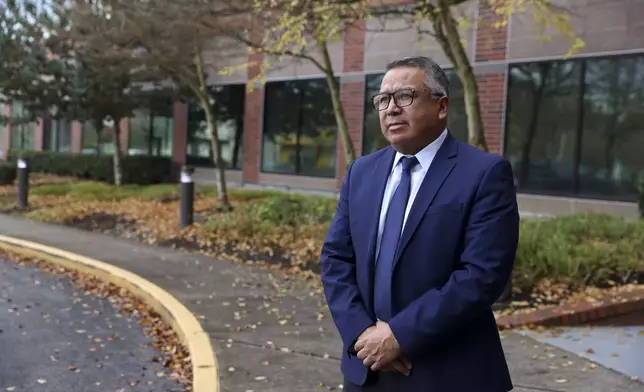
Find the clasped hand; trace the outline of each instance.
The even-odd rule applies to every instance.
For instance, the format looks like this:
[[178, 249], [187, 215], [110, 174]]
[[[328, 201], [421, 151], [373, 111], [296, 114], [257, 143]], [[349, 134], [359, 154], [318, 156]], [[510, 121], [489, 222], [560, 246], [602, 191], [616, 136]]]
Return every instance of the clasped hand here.
[[398, 371], [408, 377], [412, 366], [410, 361], [402, 353], [399, 345], [387, 323], [379, 321], [376, 324], [368, 328], [359, 337], [354, 347], [357, 352], [357, 357], [362, 360], [365, 366], [369, 367], [374, 371]]

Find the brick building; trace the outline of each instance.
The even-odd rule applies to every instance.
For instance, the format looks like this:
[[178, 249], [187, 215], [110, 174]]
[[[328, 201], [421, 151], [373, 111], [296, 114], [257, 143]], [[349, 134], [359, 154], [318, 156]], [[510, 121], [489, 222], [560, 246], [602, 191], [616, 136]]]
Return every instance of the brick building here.
[[[471, 1], [462, 11], [479, 21], [462, 32], [479, 86], [487, 141], [491, 150], [502, 154], [513, 163], [522, 210], [544, 213], [564, 213], [590, 210], [611, 212], [631, 216], [635, 215], [635, 179], [644, 168], [644, 95], [644, 0], [567, 0], [573, 12], [575, 31], [586, 43], [580, 54], [562, 59], [571, 42], [557, 35], [544, 42], [527, 15], [514, 15], [506, 28], [493, 27], [494, 15], [486, 6]], [[325, 79], [311, 63], [291, 61], [278, 64], [268, 73], [268, 82], [246, 93], [246, 83], [256, 70], [248, 69], [225, 77], [212, 72], [209, 81], [218, 100], [217, 114], [230, 183], [335, 192], [345, 167]], [[364, 26], [347, 32], [342, 43], [331, 45], [332, 60], [341, 84], [341, 94], [353, 141], [360, 155], [372, 152], [383, 146], [376, 113], [367, 97], [377, 90], [387, 61], [412, 54], [430, 55], [448, 70], [451, 65], [436, 43], [411, 31], [377, 32], [380, 26], [374, 21], [365, 21]], [[197, 177], [204, 182], [214, 179], [210, 145], [203, 114], [196, 104], [176, 102], [154, 102], [123, 123], [122, 146], [128, 154], [170, 155], [176, 163], [198, 166]], [[44, 122], [4, 128], [0, 141], [0, 149], [24, 148], [92, 153], [98, 145], [107, 154], [112, 147], [110, 140], [97, 140], [90, 126], [67, 121]], [[452, 82], [449, 128], [456, 137], [465, 139], [466, 129], [462, 86], [449, 70]], [[5, 115], [19, 115], [21, 106], [5, 107]], [[391, 21], [389, 27], [403, 27], [403, 21]], [[251, 61], [260, 57], [253, 53]], [[247, 59], [227, 59], [233, 62]]]

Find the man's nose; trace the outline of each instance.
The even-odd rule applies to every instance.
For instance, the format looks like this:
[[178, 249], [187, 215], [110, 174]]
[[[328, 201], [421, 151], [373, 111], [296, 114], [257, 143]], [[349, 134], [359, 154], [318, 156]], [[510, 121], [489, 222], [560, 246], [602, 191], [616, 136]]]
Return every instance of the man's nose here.
[[386, 114], [389, 115], [399, 115], [402, 109], [397, 105], [393, 99], [391, 99], [388, 106], [386, 110]]

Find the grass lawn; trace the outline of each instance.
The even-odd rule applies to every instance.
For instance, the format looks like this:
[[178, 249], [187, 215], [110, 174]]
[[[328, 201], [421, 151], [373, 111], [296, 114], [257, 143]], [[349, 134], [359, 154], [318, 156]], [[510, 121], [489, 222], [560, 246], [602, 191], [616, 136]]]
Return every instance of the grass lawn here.
[[[29, 211], [21, 212], [15, 210], [16, 192], [15, 186], [0, 187], [0, 211], [23, 215], [31, 219], [63, 224], [165, 246], [182, 248], [237, 262], [270, 265], [315, 280], [319, 271], [319, 253], [326, 231], [335, 211], [336, 199], [320, 196], [289, 195], [274, 191], [230, 190], [230, 197], [234, 207], [233, 212], [219, 212], [216, 188], [207, 186], [198, 187], [195, 204], [196, 224], [185, 230], [179, 230], [178, 184], [115, 187], [108, 184], [33, 174], [31, 182]], [[644, 283], [644, 220], [629, 222], [617, 217], [598, 214], [582, 214], [549, 219], [526, 219], [522, 221], [520, 242], [513, 279], [518, 306], [538, 306], [560, 302], [574, 292], [588, 288], [619, 286], [631, 283]]]

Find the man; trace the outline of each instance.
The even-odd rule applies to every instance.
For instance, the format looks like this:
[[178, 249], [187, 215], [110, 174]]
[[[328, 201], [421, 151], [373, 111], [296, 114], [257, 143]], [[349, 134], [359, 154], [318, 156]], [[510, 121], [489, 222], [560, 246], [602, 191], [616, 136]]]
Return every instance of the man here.
[[342, 186], [336, 213], [322, 249], [322, 278], [328, 304], [344, 345], [341, 367], [345, 378], [344, 391], [419, 392], [504, 392], [513, 389], [491, 306], [501, 294], [511, 274], [518, 241], [519, 217], [511, 165], [500, 156], [489, 154], [456, 140], [446, 128], [449, 102], [449, 83], [444, 71], [433, 61], [425, 57], [411, 57], [389, 63], [378, 94], [372, 99], [379, 112], [382, 133], [391, 146], [354, 161], [348, 168]]

